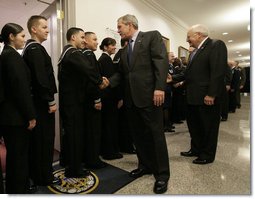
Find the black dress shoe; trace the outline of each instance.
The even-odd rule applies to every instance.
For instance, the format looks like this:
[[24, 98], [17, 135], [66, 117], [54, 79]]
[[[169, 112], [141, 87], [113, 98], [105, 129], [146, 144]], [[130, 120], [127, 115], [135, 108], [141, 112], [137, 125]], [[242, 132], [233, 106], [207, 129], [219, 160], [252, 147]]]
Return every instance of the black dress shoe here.
[[180, 155], [182, 156], [189, 157], [198, 156], [198, 154], [193, 152], [194, 151], [190, 150], [186, 152], [181, 152]]
[[102, 161], [99, 161], [93, 164], [86, 164], [86, 168], [93, 169], [100, 169], [106, 167], [108, 164]]
[[176, 121], [173, 123], [180, 124], [185, 123], [182, 121]]
[[227, 121], [227, 118], [221, 118], [221, 121]]
[[130, 172], [129, 175], [130, 177], [137, 178], [142, 177], [142, 176], [147, 174], [151, 174], [151, 172], [145, 169], [137, 168], [139, 169], [136, 169]]
[[198, 158], [192, 161], [194, 162], [192, 163], [197, 164], [206, 164], [211, 163], [214, 161], [212, 160], [204, 159]]
[[170, 128], [165, 128], [164, 131], [166, 133], [171, 132], [175, 132], [175, 130], [174, 130], [169, 127]]
[[103, 155], [102, 158], [106, 160], [110, 160], [119, 159], [123, 158], [123, 155], [119, 153], [117, 153], [115, 154]]
[[33, 194], [38, 191], [38, 186], [34, 184], [30, 185], [29, 185], [28, 189], [28, 193], [31, 194]]
[[168, 186], [168, 182], [166, 181], [157, 180], [154, 185], [154, 190], [153, 188], [154, 193], [159, 194], [161, 194], [167, 191]]
[[120, 152], [131, 154], [136, 154], [136, 150], [134, 149], [130, 149], [128, 150], [124, 150]]
[[91, 174], [89, 170], [84, 169], [78, 173], [72, 173], [65, 171], [65, 177], [70, 178], [85, 178]]

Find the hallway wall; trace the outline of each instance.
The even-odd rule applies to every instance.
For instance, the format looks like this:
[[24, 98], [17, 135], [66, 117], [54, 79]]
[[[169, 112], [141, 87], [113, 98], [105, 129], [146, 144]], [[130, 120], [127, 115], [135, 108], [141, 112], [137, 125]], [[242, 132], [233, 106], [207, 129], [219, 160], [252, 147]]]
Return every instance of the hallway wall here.
[[[159, 13], [154, 10], [142, 1], [132, 0], [123, 0], [119, 1], [113, 0], [102, 1], [86, 0], [75, 0], [76, 20], [76, 26], [82, 28], [86, 31], [91, 31], [97, 33], [99, 45], [105, 37], [109, 36], [117, 30], [117, 19], [121, 16], [128, 14], [132, 14], [136, 16], [138, 20], [139, 24], [139, 30], [144, 31], [154, 30], [158, 30], [163, 36], [170, 39], [170, 51], [174, 52], [177, 57], [178, 55], [178, 46], [182, 46], [188, 49], [188, 44], [186, 41], [186, 30], [175, 21], [171, 21], [163, 16]], [[117, 32], [114, 33], [116, 34], [112, 34], [116, 39], [120, 39]], [[97, 49], [96, 55], [99, 56], [101, 55], [101, 51]]]

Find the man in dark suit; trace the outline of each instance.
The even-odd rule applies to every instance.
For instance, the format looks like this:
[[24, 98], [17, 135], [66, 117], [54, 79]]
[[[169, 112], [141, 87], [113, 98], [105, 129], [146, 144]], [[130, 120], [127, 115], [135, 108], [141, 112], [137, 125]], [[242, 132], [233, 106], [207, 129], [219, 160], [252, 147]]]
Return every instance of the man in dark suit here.
[[231, 83], [230, 83], [229, 100], [229, 112], [231, 113], [235, 113], [238, 104], [237, 99], [237, 93], [239, 89], [240, 91], [240, 80], [241, 74], [240, 70], [236, 67], [236, 62], [232, 60], [233, 61], [229, 61], [229, 65], [232, 75]]
[[[127, 112], [131, 130], [133, 135], [134, 143], [136, 147], [139, 164], [137, 169], [131, 171], [130, 175], [135, 178], [140, 177], [146, 174], [153, 173], [156, 180], [154, 187], [154, 193], [164, 193], [167, 189], [168, 182], [170, 174], [168, 154], [163, 127], [163, 113], [162, 106], [164, 102], [164, 94], [168, 70], [168, 61], [166, 49], [162, 40], [162, 37], [158, 31], [142, 32], [138, 30], [138, 22], [135, 16], [131, 15], [126, 15], [119, 18], [117, 26], [120, 35], [122, 39], [129, 39], [129, 45], [123, 49], [120, 61], [120, 73], [124, 78], [125, 91], [124, 92], [124, 102], [127, 108]], [[119, 83], [119, 78], [110, 78], [110, 85], [114, 86]]]
[[219, 98], [222, 96], [224, 89], [224, 77], [226, 73], [227, 65], [227, 48], [223, 41], [219, 40], [213, 40], [208, 37], [208, 29], [202, 25], [198, 24], [193, 26], [188, 30], [187, 37], [187, 41], [190, 45], [190, 46], [195, 48], [191, 55], [186, 71], [180, 75], [173, 76], [173, 80], [181, 81], [185, 79], [187, 87], [187, 122], [191, 138], [191, 149], [187, 152], [181, 152], [181, 155], [188, 157], [197, 156], [197, 159], [193, 160], [193, 164], [205, 164], [213, 162], [215, 159], [216, 152], [220, 118], [220, 102]]

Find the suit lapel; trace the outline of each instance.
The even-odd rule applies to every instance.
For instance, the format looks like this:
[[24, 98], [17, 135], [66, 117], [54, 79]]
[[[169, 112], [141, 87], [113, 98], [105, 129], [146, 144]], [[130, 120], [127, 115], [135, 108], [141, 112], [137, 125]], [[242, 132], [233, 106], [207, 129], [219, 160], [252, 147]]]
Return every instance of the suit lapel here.
[[188, 67], [190, 67], [194, 61], [195, 60], [199, 57], [200, 54], [204, 49], [208, 43], [211, 39], [209, 38], [207, 39], [206, 40], [203, 44], [197, 51], [195, 55], [193, 56], [192, 60], [188, 63]]

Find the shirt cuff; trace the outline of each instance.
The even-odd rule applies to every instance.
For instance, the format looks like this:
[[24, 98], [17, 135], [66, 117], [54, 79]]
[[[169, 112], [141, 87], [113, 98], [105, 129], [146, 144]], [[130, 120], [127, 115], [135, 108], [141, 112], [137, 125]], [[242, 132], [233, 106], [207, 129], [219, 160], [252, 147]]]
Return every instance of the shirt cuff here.
[[96, 104], [101, 102], [101, 98], [100, 98], [96, 100], [94, 100], [95, 105]]
[[56, 104], [55, 99], [54, 101], [48, 102], [49, 107], [50, 106], [54, 106]]

